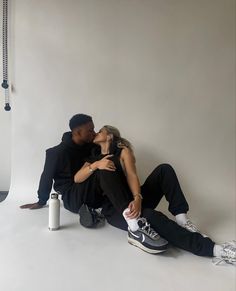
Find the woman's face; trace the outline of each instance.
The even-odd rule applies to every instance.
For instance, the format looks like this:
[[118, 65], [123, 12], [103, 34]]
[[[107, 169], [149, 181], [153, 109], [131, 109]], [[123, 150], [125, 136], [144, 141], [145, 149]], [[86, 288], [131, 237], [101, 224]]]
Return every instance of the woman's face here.
[[108, 137], [109, 135], [106, 130], [105, 128], [101, 128], [97, 134], [96, 135], [93, 141], [93, 143], [98, 144], [103, 143], [101, 142], [106, 142], [108, 141]]

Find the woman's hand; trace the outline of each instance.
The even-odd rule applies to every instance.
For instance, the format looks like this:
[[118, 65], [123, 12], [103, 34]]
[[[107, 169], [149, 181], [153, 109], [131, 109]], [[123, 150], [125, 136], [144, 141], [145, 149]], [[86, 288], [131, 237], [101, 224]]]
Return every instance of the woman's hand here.
[[74, 182], [77, 183], [81, 183], [83, 182], [93, 174], [93, 172], [97, 170], [98, 169], [102, 170], [115, 171], [116, 169], [116, 168], [113, 161], [112, 162], [109, 158], [113, 156], [114, 155], [107, 155], [102, 159], [93, 163], [91, 163], [85, 162], [85, 163], [81, 169], [75, 174], [74, 178]]
[[133, 201], [130, 202], [128, 207], [130, 211], [128, 212], [126, 212], [126, 217], [131, 219], [134, 218], [138, 218], [140, 216], [141, 212], [141, 207], [142, 201], [140, 197], [136, 197]]
[[95, 163], [91, 165], [91, 168], [95, 164], [95, 167], [98, 169], [102, 170], [115, 171], [116, 169], [116, 168], [113, 161], [112, 162], [109, 158], [113, 156], [114, 155], [108, 155], [106, 156], [100, 160], [95, 162]]

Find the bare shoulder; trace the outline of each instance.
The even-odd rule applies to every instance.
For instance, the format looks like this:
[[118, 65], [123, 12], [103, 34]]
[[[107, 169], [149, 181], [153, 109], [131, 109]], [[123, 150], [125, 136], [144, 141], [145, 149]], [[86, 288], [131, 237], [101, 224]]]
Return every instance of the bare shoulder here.
[[135, 160], [135, 157], [133, 152], [132, 149], [131, 149], [127, 147], [123, 147], [121, 153], [121, 158], [124, 159], [130, 158]]
[[126, 146], [123, 146], [121, 151], [121, 155], [123, 155], [132, 154], [132, 150]]

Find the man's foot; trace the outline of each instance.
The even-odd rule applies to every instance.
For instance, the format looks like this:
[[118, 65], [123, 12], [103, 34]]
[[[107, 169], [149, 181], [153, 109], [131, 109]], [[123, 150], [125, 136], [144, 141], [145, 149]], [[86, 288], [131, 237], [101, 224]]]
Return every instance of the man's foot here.
[[131, 231], [128, 227], [128, 242], [133, 245], [149, 253], [154, 254], [162, 252], [166, 250], [168, 245], [168, 243], [165, 239], [161, 238], [159, 234], [154, 230], [150, 227], [150, 225], [145, 218], [139, 218], [138, 221], [139, 229], [136, 231]]
[[222, 245], [222, 250], [219, 256], [213, 258], [213, 262], [216, 266], [217, 265], [224, 263], [235, 265], [236, 265], [236, 241], [230, 241], [232, 242], [227, 242], [223, 244]]
[[187, 222], [185, 224], [181, 225], [181, 226], [189, 231], [194, 233], [195, 232], [200, 233], [203, 237], [207, 237], [207, 235], [201, 233], [199, 229], [198, 229], [194, 223], [189, 220], [187, 220]]
[[83, 204], [79, 210], [80, 220], [80, 224], [85, 227], [87, 228], [91, 228], [96, 227], [98, 223], [104, 222], [104, 216], [97, 210], [93, 208], [89, 207], [85, 204]]

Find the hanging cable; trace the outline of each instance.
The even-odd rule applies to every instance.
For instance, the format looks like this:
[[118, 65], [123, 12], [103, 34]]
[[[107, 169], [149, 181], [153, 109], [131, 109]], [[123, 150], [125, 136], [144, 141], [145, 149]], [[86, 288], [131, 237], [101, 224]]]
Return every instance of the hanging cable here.
[[3, 15], [2, 36], [3, 56], [3, 81], [1, 85], [5, 92], [5, 105], [4, 109], [7, 111], [9, 111], [11, 110], [9, 98], [9, 93], [8, 74], [8, 0], [3, 0]]

